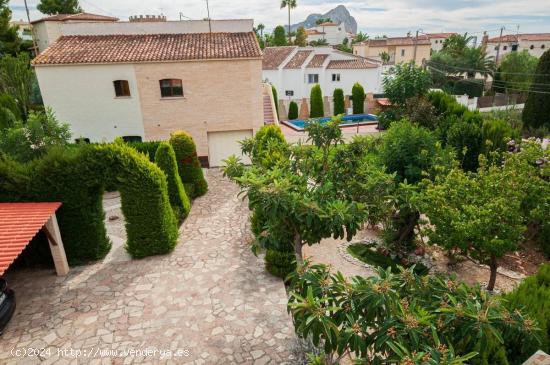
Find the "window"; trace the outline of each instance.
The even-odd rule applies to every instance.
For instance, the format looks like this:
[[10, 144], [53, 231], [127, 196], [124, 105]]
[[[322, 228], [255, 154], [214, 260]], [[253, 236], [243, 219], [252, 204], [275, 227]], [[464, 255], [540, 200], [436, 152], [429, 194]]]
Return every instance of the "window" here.
[[335, 82], [339, 82], [340, 80], [340, 74], [332, 74], [332, 81]]
[[507, 50], [507, 46], [505, 44], [503, 47], [504, 52], [505, 51]]
[[529, 47], [532, 51], [534, 49], [534, 45], [530, 45], [531, 46]]
[[518, 44], [515, 44], [511, 46], [511, 50], [514, 51], [514, 52], [518, 50]]
[[142, 137], [140, 136], [122, 136], [123, 141], [126, 142], [142, 142]]
[[117, 80], [113, 81], [115, 92], [116, 97], [131, 97], [130, 93], [129, 84], [127, 80]]
[[285, 90], [285, 96], [292, 97], [290, 96], [294, 96], [294, 91], [292, 90]]
[[542, 46], [541, 44], [541, 49], [544, 49], [545, 47], [544, 43]]
[[310, 84], [314, 84], [319, 82], [319, 75], [317, 74], [308, 74], [308, 83]]
[[184, 96], [183, 92], [182, 81], [181, 79], [164, 79], [160, 81], [161, 97], [182, 97]]
[[401, 52], [401, 56], [404, 57], [405, 55], [405, 49], [402, 49]]

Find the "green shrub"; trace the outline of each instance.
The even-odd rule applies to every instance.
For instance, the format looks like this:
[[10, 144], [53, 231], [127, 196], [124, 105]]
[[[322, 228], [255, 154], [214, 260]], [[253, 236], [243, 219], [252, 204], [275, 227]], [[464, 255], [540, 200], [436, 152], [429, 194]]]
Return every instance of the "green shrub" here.
[[292, 272], [296, 269], [295, 256], [293, 252], [284, 252], [268, 249], [265, 255], [265, 266], [267, 271], [271, 274], [277, 277], [284, 279]]
[[333, 113], [335, 116], [341, 114], [345, 114], [345, 108], [344, 93], [342, 89], [338, 88], [336, 88], [333, 93], [334, 113]]
[[540, 342], [527, 339], [520, 335], [507, 339], [506, 343], [508, 352], [508, 359], [513, 364], [520, 364], [538, 350], [540, 349], [550, 354], [550, 264], [544, 264], [540, 266], [536, 275], [526, 278], [516, 289], [503, 296], [507, 300], [506, 305], [510, 311], [517, 309], [523, 309], [529, 316], [537, 321], [537, 327], [541, 329], [540, 334]]
[[155, 162], [155, 158], [156, 152], [161, 142], [159, 141], [151, 141], [141, 142], [133, 141], [131, 142], [126, 142], [129, 146], [144, 154], [148, 157], [151, 162]]
[[319, 118], [324, 116], [324, 112], [322, 92], [320, 85], [316, 83], [312, 88], [310, 92], [310, 118]]
[[471, 98], [476, 97], [481, 97], [483, 94], [484, 85], [482, 80], [459, 80], [455, 82], [453, 90], [453, 94], [458, 95], [467, 95]]
[[163, 142], [158, 145], [155, 157], [155, 162], [160, 169], [165, 173], [167, 179], [169, 198], [174, 214], [180, 221], [184, 219], [188, 216], [190, 209], [190, 204], [189, 199], [185, 191], [180, 177], [178, 173], [178, 169], [174, 150], [169, 143]]
[[170, 142], [175, 152], [178, 165], [179, 174], [183, 184], [193, 184], [192, 195], [189, 195], [190, 198], [195, 198], [204, 195], [207, 191], [208, 187], [197, 155], [195, 143], [190, 135], [183, 131], [176, 131], [171, 134]]
[[279, 112], [278, 108], [279, 104], [278, 94], [276, 89], [272, 84], [272, 90], [273, 98], [275, 106], [275, 111], [278, 118], [279, 116]]
[[464, 120], [460, 119], [450, 126], [447, 132], [447, 144], [455, 149], [457, 158], [460, 162], [463, 169], [467, 171], [476, 171], [479, 165], [478, 159], [482, 149], [482, 139], [481, 130], [477, 125], [477, 124], [465, 122]]
[[364, 112], [364, 101], [366, 97], [363, 87], [358, 83], [355, 83], [352, 88], [353, 113], [354, 114], [363, 114]]
[[260, 128], [254, 137], [246, 140], [242, 142], [242, 148], [243, 154], [248, 155], [254, 165], [260, 165], [267, 168], [271, 168], [278, 164], [288, 161], [288, 145], [282, 132], [279, 126], [273, 125], [265, 125]]
[[16, 100], [8, 94], [4, 93], [0, 93], [0, 130], [5, 128], [12, 127], [16, 121], [22, 119]]
[[297, 119], [299, 115], [298, 106], [296, 102], [292, 101], [291, 101], [289, 105], [288, 119], [291, 120]]
[[482, 127], [482, 133], [483, 149], [486, 154], [488, 154], [493, 151], [498, 151], [502, 152], [506, 151], [507, 140], [514, 139], [519, 137], [519, 133], [513, 129], [509, 124], [501, 120], [484, 120]]

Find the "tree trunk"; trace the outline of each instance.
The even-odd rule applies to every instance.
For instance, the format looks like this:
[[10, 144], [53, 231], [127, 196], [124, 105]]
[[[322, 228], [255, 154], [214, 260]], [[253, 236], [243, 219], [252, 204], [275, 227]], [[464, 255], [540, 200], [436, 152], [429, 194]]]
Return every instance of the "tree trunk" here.
[[299, 233], [296, 233], [294, 237], [294, 249], [297, 265], [298, 267], [303, 265], [302, 246], [302, 242], [301, 237]]
[[496, 282], [497, 270], [498, 266], [496, 257], [492, 254], [491, 259], [491, 260], [489, 264], [490, 270], [490, 277], [489, 282], [487, 286], [487, 290], [489, 291], [493, 291]]
[[288, 32], [289, 44], [290, 46], [292, 42], [291, 39], [291, 28], [290, 11], [290, 5], [288, 5]]

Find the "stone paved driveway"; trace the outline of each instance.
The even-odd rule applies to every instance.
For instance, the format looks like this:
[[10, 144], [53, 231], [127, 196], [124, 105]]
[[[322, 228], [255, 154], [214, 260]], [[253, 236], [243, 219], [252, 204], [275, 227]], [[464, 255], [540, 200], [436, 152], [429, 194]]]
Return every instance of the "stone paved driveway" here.
[[[18, 302], [16, 314], [0, 340], [0, 364], [66, 363], [95, 364], [277, 364], [291, 363], [290, 349], [295, 340], [290, 319], [286, 312], [286, 294], [282, 282], [265, 273], [261, 260], [252, 255], [249, 248], [248, 208], [237, 195], [238, 187], [222, 178], [218, 171], [210, 170], [207, 174], [210, 189], [207, 195], [195, 201], [191, 214], [182, 227], [178, 246], [172, 254], [139, 260], [102, 262], [73, 269], [67, 278], [57, 278], [49, 271], [17, 271], [7, 278], [15, 290]], [[44, 349], [40, 358], [23, 356], [27, 348]], [[145, 349], [164, 351], [147, 356]]]

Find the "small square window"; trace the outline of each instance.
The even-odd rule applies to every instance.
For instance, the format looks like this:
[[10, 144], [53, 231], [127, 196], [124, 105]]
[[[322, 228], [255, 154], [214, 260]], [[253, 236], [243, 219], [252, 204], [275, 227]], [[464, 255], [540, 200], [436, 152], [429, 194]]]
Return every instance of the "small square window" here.
[[310, 84], [314, 84], [319, 82], [319, 75], [317, 74], [308, 74], [308, 83]]
[[339, 82], [340, 80], [340, 74], [332, 74], [332, 81], [335, 82]]
[[161, 97], [182, 97], [184, 96], [183, 92], [182, 81], [181, 79], [164, 79], [160, 81]]
[[127, 97], [131, 96], [129, 86], [129, 84], [127, 80], [115, 80], [117, 81], [113, 81], [115, 92], [115, 96], [118, 97]]
[[507, 51], [507, 46], [506, 45], [504, 46], [503, 47], [504, 52], [506, 49]]
[[402, 49], [401, 52], [401, 56], [404, 57], [405, 55], [405, 49]]

